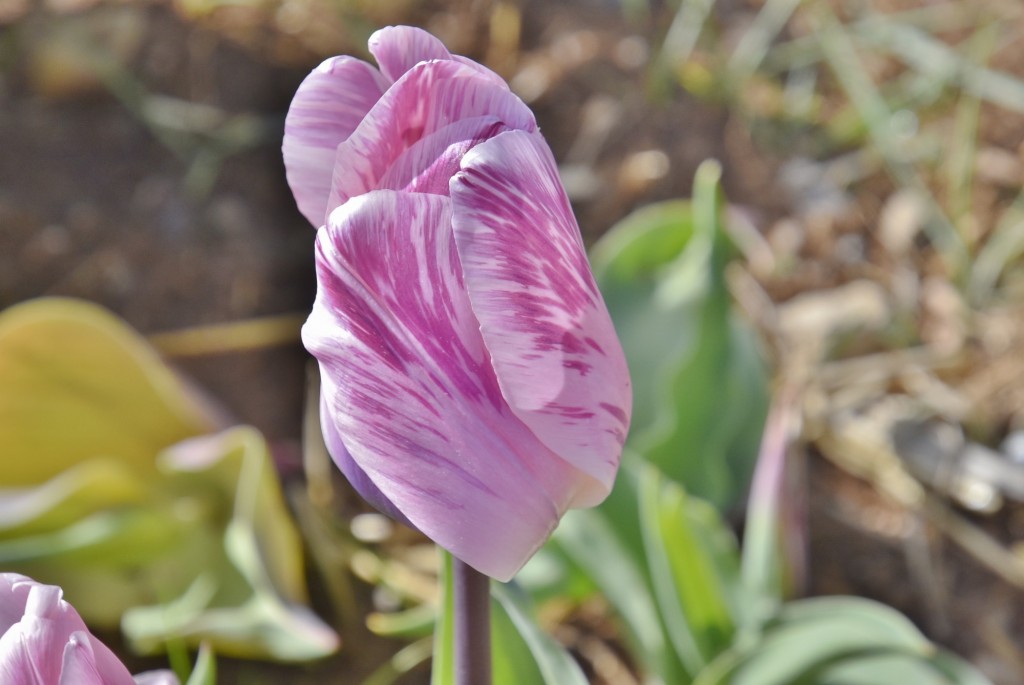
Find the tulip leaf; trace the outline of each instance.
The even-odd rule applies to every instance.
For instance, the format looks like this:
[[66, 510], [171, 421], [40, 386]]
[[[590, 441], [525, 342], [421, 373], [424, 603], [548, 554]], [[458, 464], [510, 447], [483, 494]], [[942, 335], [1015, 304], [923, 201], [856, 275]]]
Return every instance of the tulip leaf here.
[[659, 466], [667, 476], [686, 485], [688, 491], [721, 507], [734, 503], [747, 488], [767, 407], [766, 372], [751, 329], [732, 312], [724, 271], [733, 250], [724, 225], [718, 165], [706, 162], [697, 173], [693, 202], [673, 201], [647, 206], [624, 219], [594, 246], [592, 257], [593, 269], [625, 350], [634, 386], [634, 409], [629, 443], [630, 451]]
[[719, 653], [730, 645], [736, 627], [728, 591], [738, 585], [738, 571], [735, 564], [737, 552], [734, 544], [727, 550], [711, 550], [701, 529], [720, 528], [705, 520], [694, 526], [690, 511], [705, 503], [690, 499], [678, 484], [663, 479], [654, 466], [648, 466], [644, 471], [641, 483], [641, 531], [649, 559], [649, 567], [655, 591], [669, 637], [683, 663], [695, 674]]
[[695, 681], [695, 685], [789, 685], [800, 682], [845, 659], [891, 655], [908, 655], [923, 659], [930, 657], [934, 648], [906, 618], [891, 608], [866, 599], [849, 597], [804, 599], [785, 605], [776, 620], [768, 626], [760, 640], [752, 647], [738, 652], [726, 653]]
[[[553, 542], [579, 567], [590, 577], [611, 604], [623, 624], [625, 636], [650, 673], [658, 674], [664, 683], [687, 682], [684, 669], [666, 640], [656, 601], [645, 574], [646, 564], [628, 551], [613, 531], [607, 517], [593, 510], [572, 510], [563, 519], [553, 536]], [[634, 483], [626, 467], [620, 474], [615, 491], [630, 487]], [[632, 517], [636, 520], [635, 508]]]
[[87, 516], [111, 507], [121, 507], [145, 504], [148, 499], [147, 484], [122, 463], [107, 459], [94, 459], [76, 465], [36, 487], [0, 489], [0, 540], [49, 532], [71, 524]]
[[[547, 685], [587, 685], [588, 681], [576, 661], [557, 643], [537, 626], [532, 617], [525, 597], [515, 585], [491, 582], [491, 593], [496, 602], [499, 627], [507, 619], [518, 633], [530, 654], [542, 679], [531, 676], [529, 667], [519, 667], [505, 683], [512, 685], [527, 682], [543, 683]], [[521, 649], [513, 656], [502, 660], [506, 663], [523, 663], [524, 655]], [[506, 640], [510, 646], [515, 644], [515, 640]], [[509, 631], [504, 628], [502, 634], [507, 636]]]
[[68, 299], [47, 298], [16, 305], [0, 314], [0, 427], [0, 454], [6, 455], [0, 468], [0, 481], [7, 487], [37, 485], [86, 460], [102, 456], [119, 460], [141, 473], [152, 472], [155, 452], [181, 439], [207, 432], [215, 427], [194, 397], [140, 336], [100, 306]]
[[337, 635], [300, 603], [305, 601], [301, 541], [287, 513], [264, 439], [256, 430], [245, 426], [177, 444], [160, 455], [157, 463], [175, 488], [228, 505], [220, 546], [214, 546], [203, 566], [205, 571], [186, 592], [170, 603], [133, 608], [126, 613], [121, 627], [136, 649], [144, 653], [158, 650], [167, 640], [182, 640], [191, 645], [207, 640], [218, 653], [247, 657], [268, 657], [286, 662], [324, 657], [337, 649]]
[[552, 683], [553, 681], [545, 680], [529, 647], [515, 622], [497, 599], [498, 593], [504, 589], [500, 586], [492, 589], [491, 611], [493, 685], [518, 685], [522, 683]]
[[914, 656], [902, 654], [883, 654], [842, 660], [815, 676], [816, 681], [822, 685], [908, 685], [955, 685], [956, 681], [950, 679], [929, 660]]
[[195, 666], [194, 666], [190, 676], [185, 685], [216, 685], [216, 660], [214, 652], [208, 643], [203, 643], [200, 647]]

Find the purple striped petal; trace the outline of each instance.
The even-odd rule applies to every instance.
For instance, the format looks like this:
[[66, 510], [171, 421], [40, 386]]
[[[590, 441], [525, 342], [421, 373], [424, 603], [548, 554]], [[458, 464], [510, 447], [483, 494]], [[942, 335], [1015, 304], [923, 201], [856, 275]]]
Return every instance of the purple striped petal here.
[[471, 67], [481, 75], [508, 91], [508, 85], [503, 78], [491, 70], [475, 61], [460, 55], [452, 55], [440, 40], [431, 34], [421, 29], [408, 26], [391, 26], [377, 30], [369, 39], [368, 48], [380, 67], [381, 72], [392, 82], [396, 81], [420, 62], [440, 60], [452, 60]]
[[333, 184], [328, 208], [338, 207], [348, 199], [379, 188], [382, 178], [403, 152], [420, 140], [455, 122], [483, 116], [494, 117], [510, 129], [535, 130], [536, 124], [532, 113], [513, 93], [480, 75], [478, 70], [457, 61], [436, 61], [415, 65], [377, 103], [350, 137], [339, 146], [333, 169]]
[[338, 145], [348, 138], [385, 91], [388, 83], [377, 70], [365, 62], [349, 57], [336, 57], [327, 60], [307, 76], [296, 93], [286, 118], [283, 151], [287, 178], [301, 212], [316, 228], [324, 224], [332, 175]]
[[579, 506], [593, 505], [610, 491], [628, 428], [631, 405], [631, 390], [625, 359], [606, 308], [591, 273], [580, 235], [550, 151], [540, 134], [511, 130], [476, 146], [463, 158], [462, 170], [451, 182], [454, 231], [469, 297], [504, 396], [512, 410], [548, 448], [593, 477], [602, 487], [581, 495]]
[[443, 196], [384, 191], [353, 199], [335, 211], [317, 239], [318, 296], [303, 332], [304, 343], [321, 364], [324, 432], [341, 435], [350, 457], [386, 498], [420, 530], [478, 571], [507, 581], [543, 542], [588, 478], [552, 453], [509, 411], [503, 399], [466, 294], [451, 227], [451, 202]]
[[381, 179], [378, 184], [380, 188], [444, 195], [448, 196], [450, 179], [460, 168], [462, 157], [477, 144], [509, 129], [496, 117], [488, 116], [461, 120], [443, 128], [419, 140], [403, 152]]
[[331, 417], [332, 415], [325, 398], [336, 396], [338, 392], [332, 387], [324, 388], [324, 384], [330, 384], [332, 380], [326, 373], [322, 378], [321, 411], [321, 423], [323, 436], [328, 452], [344, 476], [357, 492], [369, 503], [383, 513], [411, 527], [415, 527], [405, 516], [380, 490], [367, 475], [363, 469], [353, 460]]
[[442, 42], [431, 34], [421, 29], [408, 26], [390, 26], [378, 30], [370, 36], [368, 43], [369, 50], [376, 60], [382, 73], [391, 81], [395, 82], [416, 65], [421, 62], [435, 60], [450, 60], [452, 56]]

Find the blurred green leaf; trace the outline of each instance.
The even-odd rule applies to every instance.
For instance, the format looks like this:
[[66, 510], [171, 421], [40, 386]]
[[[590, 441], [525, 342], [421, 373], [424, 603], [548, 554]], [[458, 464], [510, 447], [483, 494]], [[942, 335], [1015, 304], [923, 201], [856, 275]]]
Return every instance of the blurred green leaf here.
[[0, 393], [0, 454], [8, 455], [0, 466], [0, 480], [6, 488], [41, 484], [82, 461], [103, 456], [115, 459], [138, 473], [150, 473], [154, 469], [153, 456], [161, 449], [177, 441], [211, 431], [216, 426], [194, 396], [135, 332], [101, 307], [71, 299], [45, 298], [17, 305], [0, 313]]
[[287, 512], [265, 441], [254, 428], [237, 427], [215, 435], [196, 438], [174, 445], [159, 456], [158, 462], [168, 481], [185, 493], [213, 489], [213, 501], [227, 504], [227, 521], [209, 520], [215, 529], [222, 525], [222, 545], [200, 566], [205, 574], [183, 595], [171, 603], [130, 609], [125, 615], [121, 626], [134, 647], [143, 653], [158, 650], [168, 639], [177, 639], [193, 645], [207, 640], [218, 653], [247, 657], [265, 656], [289, 662], [323, 657], [337, 649], [337, 636], [302, 604], [306, 600], [300, 538]]
[[850, 597], [829, 597], [797, 601], [784, 606], [776, 620], [770, 624], [759, 642], [727, 652], [695, 681], [695, 685], [795, 685], [845, 658], [902, 654], [926, 658], [931, 656], [934, 648], [906, 618], [891, 608], [866, 599]]
[[[526, 598], [514, 585], [491, 582], [491, 593], [501, 611], [516, 630], [527, 648], [543, 680], [528, 677], [530, 669], [518, 666], [510, 674], [511, 680], [504, 681], [510, 685], [527, 682], [545, 683], [547, 685], [587, 685], [588, 681], [577, 663], [563, 648], [537, 626], [531, 615]], [[503, 659], [512, 664], [513, 658]], [[521, 663], [522, 653], [518, 657]], [[496, 644], [495, 651], [500, 648]]]
[[845, 659], [826, 669], [815, 677], [815, 681], [823, 685], [935, 685], [954, 685], [956, 681], [950, 680], [928, 660], [902, 654], [887, 654], [857, 658]]
[[200, 647], [196, 663], [188, 680], [185, 685], [216, 685], [216, 659], [213, 651], [207, 643], [203, 643]]
[[733, 249], [722, 225], [722, 202], [717, 164], [706, 164], [697, 175], [693, 203], [676, 201], [644, 207], [615, 226], [591, 251], [594, 271], [626, 353], [634, 386], [634, 409], [629, 451], [659, 466], [666, 475], [686, 485], [687, 490], [721, 507], [734, 503], [747, 486], [767, 405], [766, 374], [751, 331], [733, 314], [723, 271]]
[[206, 436], [216, 425], [197, 393], [185, 385], [137, 334], [108, 312], [92, 304], [66, 299], [43, 299], [19, 305], [0, 314], [0, 449], [5, 456], [0, 468], [0, 565], [59, 586], [88, 622], [108, 628], [121, 624], [131, 644], [146, 652], [163, 650], [170, 644], [197, 645], [205, 639], [220, 652], [251, 657], [293, 660], [317, 658], [337, 649], [337, 636], [305, 607], [306, 594], [301, 541], [287, 510], [266, 442], [256, 430], [245, 426]]
[[[669, 642], [647, 576], [647, 564], [642, 541], [636, 532], [639, 525], [639, 480], [627, 464], [619, 473], [612, 495], [598, 510], [573, 510], [567, 513], [554, 533], [553, 541], [580, 569], [590, 577], [621, 619], [627, 640], [649, 675], [666, 684], [688, 682], [686, 672]], [[624, 544], [612, 523], [632, 531], [631, 537], [637, 544], [636, 548]], [[613, 509], [605, 508], [612, 501], [619, 507]], [[663, 610], [679, 610], [671, 605]]]
[[[686, 494], [678, 484], [664, 480], [654, 467], [644, 469], [641, 485], [641, 509], [642, 533], [658, 605], [670, 638], [681, 660], [691, 673], [696, 673], [730, 644], [735, 627], [728, 600], [725, 585], [730, 582], [735, 585], [738, 578], [734, 562], [731, 574], [717, 564], [692, 525], [688, 512], [689, 504]], [[735, 548], [731, 560], [735, 562]]]

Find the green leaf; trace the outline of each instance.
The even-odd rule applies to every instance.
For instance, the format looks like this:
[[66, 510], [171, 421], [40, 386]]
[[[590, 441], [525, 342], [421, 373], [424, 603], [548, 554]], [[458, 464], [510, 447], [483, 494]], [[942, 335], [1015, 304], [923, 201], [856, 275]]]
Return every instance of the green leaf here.
[[722, 224], [722, 204], [717, 165], [708, 163], [698, 172], [693, 203], [676, 201], [645, 207], [616, 225], [591, 251], [594, 271], [625, 350], [634, 385], [634, 407], [628, 453], [651, 461], [694, 494], [723, 507], [736, 501], [747, 486], [767, 405], [766, 374], [751, 332], [732, 312], [723, 270], [733, 250]]
[[216, 659], [213, 651], [208, 644], [204, 643], [200, 647], [196, 663], [188, 680], [185, 685], [216, 685]]
[[947, 678], [927, 660], [915, 655], [911, 656], [900, 654], [883, 654], [885, 655], [855, 656], [842, 660], [815, 676], [815, 682], [824, 685], [955, 685]]
[[620, 496], [623, 502], [634, 502], [633, 510], [624, 513], [632, 522], [633, 535], [640, 544], [639, 554], [634, 554], [618, 538], [610, 522], [615, 516], [609, 516], [603, 504], [600, 510], [573, 510], [567, 513], [553, 535], [553, 542], [586, 574], [590, 577], [611, 604], [622, 623], [627, 641], [643, 663], [646, 671], [658, 677], [665, 683], [688, 682], [685, 670], [666, 640], [657, 606], [646, 576], [646, 564], [638, 531], [636, 480], [626, 465], [620, 472], [613, 496], [628, 490], [629, 497]]
[[453, 573], [452, 567], [453, 563], [450, 553], [439, 548], [442, 558], [441, 570], [439, 581], [441, 589], [441, 601], [435, 631], [431, 678], [431, 685], [455, 685], [454, 618]]
[[588, 681], [577, 663], [562, 647], [536, 625], [530, 614], [525, 597], [513, 586], [492, 581], [491, 588], [492, 596], [519, 634], [529, 651], [543, 679], [539, 681], [530, 678], [526, 672], [519, 672], [516, 679], [506, 681], [510, 684], [529, 682], [542, 682], [548, 685], [587, 685]]
[[122, 622], [122, 629], [136, 650], [145, 653], [159, 650], [168, 640], [181, 640], [191, 645], [206, 641], [220, 653], [242, 657], [267, 657], [288, 662], [321, 658], [338, 649], [338, 636], [305, 607], [301, 540], [287, 512], [264, 438], [253, 428], [239, 427], [217, 434], [182, 442], [161, 454], [158, 461], [172, 487], [220, 507], [208, 510], [204, 529], [214, 537], [219, 533], [220, 544], [207, 543], [208, 556], [193, 568], [204, 570], [186, 591], [171, 602], [129, 609]]
[[502, 589], [492, 587], [491, 612], [493, 685], [519, 685], [523, 683], [545, 683], [551, 681], [546, 681], [530, 648], [515, 622], [497, 599], [497, 595]]
[[681, 660], [691, 673], [696, 673], [730, 644], [735, 627], [728, 599], [727, 584], [736, 585], [735, 553], [733, 549], [731, 573], [720, 567], [694, 526], [688, 511], [690, 503], [683, 489], [675, 483], [664, 481], [655, 467], [649, 466], [644, 472], [641, 483], [641, 515], [643, 540], [648, 553], [649, 567], [659, 607], [671, 640]]
[[891, 608], [866, 599], [850, 597], [828, 597], [803, 600], [784, 605], [776, 621], [768, 626], [760, 641], [752, 645], [742, 646], [724, 654], [697, 678], [694, 685], [794, 685], [847, 658], [899, 654], [928, 659], [935, 649], [906, 618]]
[[100, 306], [68, 299], [47, 298], [31, 301], [6, 309], [0, 316], [0, 418], [0, 481], [7, 487], [37, 485], [86, 460], [99, 457], [115, 459], [139, 473], [152, 473], [154, 454], [174, 442], [213, 430], [214, 424], [195, 397], [135, 332]]

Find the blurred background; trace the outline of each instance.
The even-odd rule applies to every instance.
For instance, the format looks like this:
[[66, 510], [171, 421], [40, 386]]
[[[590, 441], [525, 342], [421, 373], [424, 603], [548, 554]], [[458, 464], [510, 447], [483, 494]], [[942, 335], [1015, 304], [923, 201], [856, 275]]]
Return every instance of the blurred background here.
[[[490, 65], [532, 107], [553, 150], [588, 246], [632, 212], [655, 202], [689, 197], [696, 168], [706, 158], [721, 161], [732, 254], [721, 272], [733, 313], [765, 364], [767, 385], [794, 413], [788, 471], [790, 591], [795, 595], [851, 594], [876, 599], [905, 613], [928, 637], [965, 657], [999, 684], [1024, 683], [1024, 260], [1024, 4], [1011, 0], [0, 0], [0, 309], [43, 295], [71, 296], [102, 304], [137, 329], [238, 422], [256, 426], [267, 438], [287, 492], [318, 502], [300, 446], [309, 373], [297, 331], [314, 297], [312, 229], [299, 215], [285, 182], [280, 146], [287, 103], [305, 74], [328, 55], [366, 55], [366, 38], [379, 26], [401, 23], [424, 27], [457, 52]], [[599, 605], [549, 614], [549, 627], [585, 664], [595, 682], [626, 683], [635, 670]], [[220, 682], [311, 682], [327, 673], [347, 673], [356, 684], [397, 648], [396, 644], [357, 630], [327, 663], [280, 672], [226, 660]], [[738, 527], [753, 458], [708, 481], [681, 479]], [[755, 382], [728, 390], [713, 382], [691, 386], [721, 420], [749, 395], [769, 393]], [[329, 468], [335, 525], [365, 511]], [[764, 406], [726, 430], [760, 436]], [[354, 592], [370, 607], [374, 572], [364, 571]], [[338, 596], [314, 577], [313, 600]], [[416, 540], [396, 533], [389, 545], [412, 549]], [[248, 328], [215, 326], [256, 319]]]

